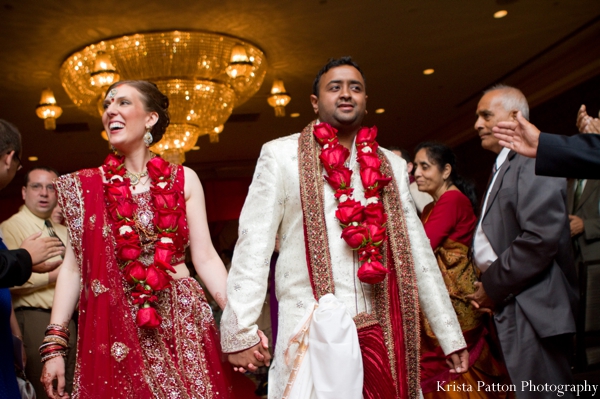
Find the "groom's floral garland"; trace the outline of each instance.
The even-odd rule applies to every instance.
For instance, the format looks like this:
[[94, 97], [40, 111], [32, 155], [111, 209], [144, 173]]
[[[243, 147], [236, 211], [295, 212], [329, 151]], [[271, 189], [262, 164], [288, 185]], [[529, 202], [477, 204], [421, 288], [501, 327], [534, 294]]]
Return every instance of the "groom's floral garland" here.
[[365, 206], [352, 198], [353, 189], [351, 185], [352, 171], [344, 164], [349, 155], [349, 150], [339, 143], [336, 129], [326, 123], [321, 123], [314, 126], [314, 135], [318, 143], [323, 147], [319, 157], [327, 173], [326, 180], [335, 192], [335, 197], [339, 202], [336, 212], [336, 216], [342, 228], [342, 237], [350, 247], [358, 252], [359, 260], [364, 263], [360, 266], [357, 274], [358, 278], [365, 283], [374, 284], [383, 281], [389, 271], [382, 264], [381, 244], [387, 239], [386, 221], [387, 217], [383, 205], [380, 200], [383, 188], [391, 181], [391, 177], [385, 176], [380, 170], [381, 162], [377, 154], [378, 144], [375, 140], [377, 135], [377, 127], [361, 128], [356, 136], [357, 159], [360, 166], [360, 174], [364, 189], [364, 194], [367, 205]]
[[154, 224], [158, 232], [156, 240], [153, 263], [146, 265], [141, 262], [142, 248], [140, 237], [135, 228], [137, 215], [137, 205], [132, 197], [129, 178], [125, 177], [126, 170], [123, 163], [123, 158], [111, 154], [106, 159], [102, 167], [106, 180], [104, 193], [109, 215], [113, 219], [112, 227], [116, 242], [116, 255], [125, 280], [129, 283], [134, 304], [139, 305], [136, 320], [138, 326], [148, 328], [157, 328], [163, 320], [153, 305], [157, 300], [156, 293], [168, 287], [172, 278], [166, 271], [176, 272], [171, 265], [171, 260], [176, 251], [174, 243], [181, 239], [177, 231], [182, 211], [179, 206], [180, 200], [180, 193], [173, 189], [171, 183], [172, 178], [170, 164], [158, 156], [153, 158], [146, 165], [151, 182], [152, 208], [154, 215]]

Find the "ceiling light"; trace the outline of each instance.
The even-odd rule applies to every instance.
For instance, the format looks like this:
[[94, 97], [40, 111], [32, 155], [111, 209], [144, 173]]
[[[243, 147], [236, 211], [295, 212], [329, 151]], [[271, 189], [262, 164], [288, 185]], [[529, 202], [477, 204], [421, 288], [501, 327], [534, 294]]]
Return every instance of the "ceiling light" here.
[[39, 118], [44, 119], [44, 125], [46, 130], [56, 130], [56, 118], [59, 118], [62, 114], [62, 108], [58, 106], [56, 100], [52, 91], [50, 88], [47, 88], [42, 91], [40, 103], [36, 108], [36, 113]]
[[494, 18], [499, 19], [504, 17], [508, 14], [507, 10], [501, 10], [494, 13]]
[[104, 89], [96, 83], [92, 84], [94, 74], [101, 70], [118, 72], [121, 80], [150, 80], [169, 98], [171, 123], [160, 142], [153, 145], [150, 150], [158, 153], [171, 162], [184, 163], [185, 153], [194, 147], [199, 136], [214, 133], [214, 129], [224, 124], [231, 114], [234, 108], [244, 103], [258, 91], [263, 82], [267, 67], [265, 54], [257, 47], [238, 38], [210, 32], [178, 31], [139, 33], [101, 41], [90, 45], [68, 57], [61, 66], [60, 76], [64, 89], [77, 107], [94, 116], [98, 116], [98, 103], [104, 100]]
[[291, 114], [290, 115], [291, 118], [296, 118], [300, 116], [300, 113], [293, 113]]
[[385, 109], [383, 108], [378, 108], [380, 109], [376, 109], [375, 112], [377, 114], [381, 114], [385, 112]]
[[429, 69], [425, 69], [423, 72], [424, 75], [430, 75], [434, 73], [434, 69], [430, 68]]
[[291, 100], [291, 96], [286, 92], [283, 81], [280, 79], [275, 79], [271, 91], [271, 96], [268, 97], [268, 104], [274, 108], [276, 117], [285, 117], [285, 107]]
[[38, 157], [36, 156], [31, 156], [27, 158], [29, 159], [28, 160], [33, 162], [38, 161]]
[[219, 141], [219, 134], [223, 131], [224, 127], [224, 125], [220, 125], [216, 127], [215, 127], [211, 133], [209, 133], [209, 139], [210, 143], [218, 143]]
[[113, 65], [108, 54], [100, 50], [96, 55], [94, 66], [94, 72], [90, 73], [91, 79], [90, 84], [101, 88], [110, 86], [112, 83], [117, 82], [120, 78], [120, 76]]

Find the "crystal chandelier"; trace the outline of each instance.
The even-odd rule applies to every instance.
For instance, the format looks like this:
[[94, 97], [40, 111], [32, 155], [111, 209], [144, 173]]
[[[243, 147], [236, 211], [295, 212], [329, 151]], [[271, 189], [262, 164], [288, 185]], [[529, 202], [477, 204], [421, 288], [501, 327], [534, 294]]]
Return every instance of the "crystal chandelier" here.
[[150, 148], [172, 162], [181, 163], [185, 162], [185, 153], [194, 147], [199, 136], [211, 134], [211, 142], [218, 142], [218, 135], [235, 107], [245, 102], [258, 91], [266, 73], [267, 63], [264, 53], [257, 47], [238, 38], [216, 33], [192, 31], [166, 31], [134, 34], [92, 44], [70, 55], [63, 63], [60, 70], [60, 78], [66, 93], [79, 108], [94, 116], [102, 113], [102, 105], [106, 88], [115, 81], [135, 79], [148, 80], [155, 83], [163, 93], [169, 97], [171, 122], [162, 140]]

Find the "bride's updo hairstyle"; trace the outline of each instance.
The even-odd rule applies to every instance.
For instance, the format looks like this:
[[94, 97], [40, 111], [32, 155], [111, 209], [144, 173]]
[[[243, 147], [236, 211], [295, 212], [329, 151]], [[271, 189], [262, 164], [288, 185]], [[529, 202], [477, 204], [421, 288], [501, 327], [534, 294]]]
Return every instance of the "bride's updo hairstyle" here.
[[110, 93], [110, 90], [122, 85], [127, 85], [136, 89], [140, 94], [146, 110], [148, 112], [156, 112], [158, 115], [158, 120], [151, 130], [151, 133], [153, 137], [153, 144], [158, 142], [161, 139], [170, 123], [170, 118], [168, 110], [169, 104], [169, 100], [167, 96], [162, 93], [154, 83], [143, 80], [125, 80], [114, 83], [107, 89], [106, 93]]

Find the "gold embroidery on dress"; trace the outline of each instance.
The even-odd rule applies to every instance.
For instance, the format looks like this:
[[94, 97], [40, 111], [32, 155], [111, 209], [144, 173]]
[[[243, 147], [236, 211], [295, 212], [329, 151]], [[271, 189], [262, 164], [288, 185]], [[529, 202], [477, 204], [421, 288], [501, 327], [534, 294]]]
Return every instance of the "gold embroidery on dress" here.
[[120, 342], [114, 342], [111, 348], [111, 355], [119, 362], [120, 362], [125, 359], [129, 351], [129, 348], [124, 344]]
[[93, 292], [96, 297], [105, 292], [106, 292], [110, 290], [104, 286], [98, 279], [94, 279], [91, 284], [91, 288]]

